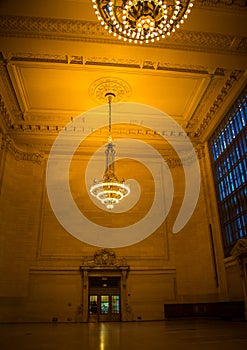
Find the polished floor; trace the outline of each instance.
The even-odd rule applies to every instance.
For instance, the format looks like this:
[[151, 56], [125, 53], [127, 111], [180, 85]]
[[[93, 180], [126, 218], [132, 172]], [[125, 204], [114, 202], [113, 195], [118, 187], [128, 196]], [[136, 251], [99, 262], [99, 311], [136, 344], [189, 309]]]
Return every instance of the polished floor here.
[[187, 349], [194, 350], [242, 350], [247, 349], [247, 322], [242, 321], [202, 320], [174, 320], [170, 321], [148, 322], [116, 323], [65, 324], [0, 324], [0, 349], [5, 350], [114, 350], [183, 350]]

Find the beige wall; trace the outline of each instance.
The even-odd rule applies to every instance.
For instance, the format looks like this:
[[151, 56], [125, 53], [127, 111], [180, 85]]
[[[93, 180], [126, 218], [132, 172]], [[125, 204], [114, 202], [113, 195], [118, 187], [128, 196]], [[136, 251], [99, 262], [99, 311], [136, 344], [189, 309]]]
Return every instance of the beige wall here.
[[236, 301], [243, 300], [244, 297], [243, 292], [243, 284], [241, 276], [242, 274], [238, 261], [231, 257], [226, 259], [225, 258], [225, 262], [227, 281], [227, 289], [230, 301], [231, 300]]
[[[1, 250], [0, 321], [5, 322], [39, 321], [50, 322], [54, 316], [61, 322], [81, 322], [82, 284], [80, 269], [83, 258], [92, 256], [98, 248], [84, 243], [73, 237], [60, 225], [52, 211], [46, 194], [45, 175], [46, 162], [45, 157], [39, 162], [27, 160], [24, 152], [17, 158], [16, 153], [3, 146], [1, 153], [1, 218], [0, 222], [1, 240]], [[208, 185], [207, 179], [203, 179], [198, 203], [194, 213], [190, 220], [180, 233], [172, 234], [171, 229], [183, 198], [183, 169], [178, 166], [171, 168], [175, 186], [177, 190], [171, 210], [165, 222], [151, 235], [143, 241], [129, 247], [113, 249], [118, 257], [125, 257], [130, 269], [127, 281], [128, 320], [143, 320], [164, 319], [163, 303], [188, 302], [202, 302], [227, 300], [227, 291], [224, 272], [224, 263], [217, 243], [215, 247], [217, 258], [217, 269], [220, 286], [216, 285], [209, 226], [212, 221], [210, 210], [207, 205]], [[235, 290], [234, 284], [239, 288], [238, 276], [234, 274], [234, 282], [230, 269], [227, 269], [229, 299], [241, 299], [241, 293]], [[205, 165], [208, 161], [205, 155], [201, 155], [200, 162], [203, 177]]]
[[1, 217], [0, 223], [1, 241], [1, 282], [0, 295], [10, 297], [26, 297], [28, 293], [29, 267], [36, 255], [38, 231], [39, 224], [42, 181], [42, 167], [30, 161], [20, 160], [16, 160], [10, 151], [1, 150], [2, 169], [0, 205], [1, 209], [0, 213]]

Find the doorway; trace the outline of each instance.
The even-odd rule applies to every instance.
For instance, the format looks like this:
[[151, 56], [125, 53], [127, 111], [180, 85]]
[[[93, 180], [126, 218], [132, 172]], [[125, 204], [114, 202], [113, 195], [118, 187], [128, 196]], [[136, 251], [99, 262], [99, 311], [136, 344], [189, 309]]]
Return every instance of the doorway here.
[[120, 281], [120, 277], [89, 277], [88, 310], [88, 322], [116, 322], [121, 320], [121, 306]]

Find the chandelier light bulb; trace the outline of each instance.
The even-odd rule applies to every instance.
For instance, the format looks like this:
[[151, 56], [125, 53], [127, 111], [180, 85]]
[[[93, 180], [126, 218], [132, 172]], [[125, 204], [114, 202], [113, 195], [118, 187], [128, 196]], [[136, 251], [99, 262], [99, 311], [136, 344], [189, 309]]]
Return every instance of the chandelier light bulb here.
[[[163, 38], [166, 32], [173, 32], [183, 24], [185, 19], [187, 18], [193, 6], [193, 0], [138, 0], [125, 2], [125, 0], [92, 0], [94, 9], [99, 21], [104, 23], [104, 28], [110, 28], [114, 36], [132, 42], [131, 38], [135, 38], [134, 43], [149, 42], [150, 35], [156, 40]], [[152, 32], [155, 33], [153, 37]]]

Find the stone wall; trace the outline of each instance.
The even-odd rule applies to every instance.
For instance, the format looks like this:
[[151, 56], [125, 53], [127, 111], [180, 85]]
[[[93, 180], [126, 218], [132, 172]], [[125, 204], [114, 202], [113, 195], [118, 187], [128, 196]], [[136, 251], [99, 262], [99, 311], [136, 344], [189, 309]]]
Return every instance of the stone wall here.
[[[0, 222], [1, 240], [1, 267], [0, 306], [1, 322], [82, 322], [83, 291], [80, 267], [84, 258], [92, 256], [99, 247], [93, 246], [80, 241], [65, 230], [58, 221], [52, 210], [47, 196], [45, 176], [46, 164], [45, 158], [28, 157], [28, 151], [17, 157], [15, 152], [4, 146], [1, 151], [1, 218]], [[225, 286], [224, 263], [221, 257], [216, 235], [215, 251], [217, 264], [214, 263], [209, 225], [212, 219], [207, 200], [209, 183], [205, 177], [204, 167], [209, 165], [206, 157], [200, 157], [203, 179], [199, 198], [195, 211], [187, 225], [177, 234], [170, 233], [184, 194], [183, 169], [179, 165], [171, 168], [176, 191], [172, 206], [167, 218], [155, 232], [142, 241], [131, 246], [113, 249], [118, 258], [125, 258], [129, 269], [126, 286], [128, 321], [164, 319], [164, 303], [207, 302], [227, 299], [227, 290]], [[72, 168], [71, 179], [77, 181], [72, 186], [72, 192], [80, 206], [84, 206], [76, 189], [79, 185], [78, 176], [81, 170], [78, 164], [85, 160], [78, 155]], [[101, 222], [108, 224], [109, 214], [100, 217]], [[89, 217], [93, 218], [97, 214], [95, 208], [90, 212], [87, 207]], [[126, 224], [127, 217], [123, 216], [118, 225]], [[151, 179], [146, 177], [145, 186], [151, 186]], [[146, 208], [141, 202], [140, 212], [145, 212]], [[232, 291], [229, 298], [237, 299]]]

